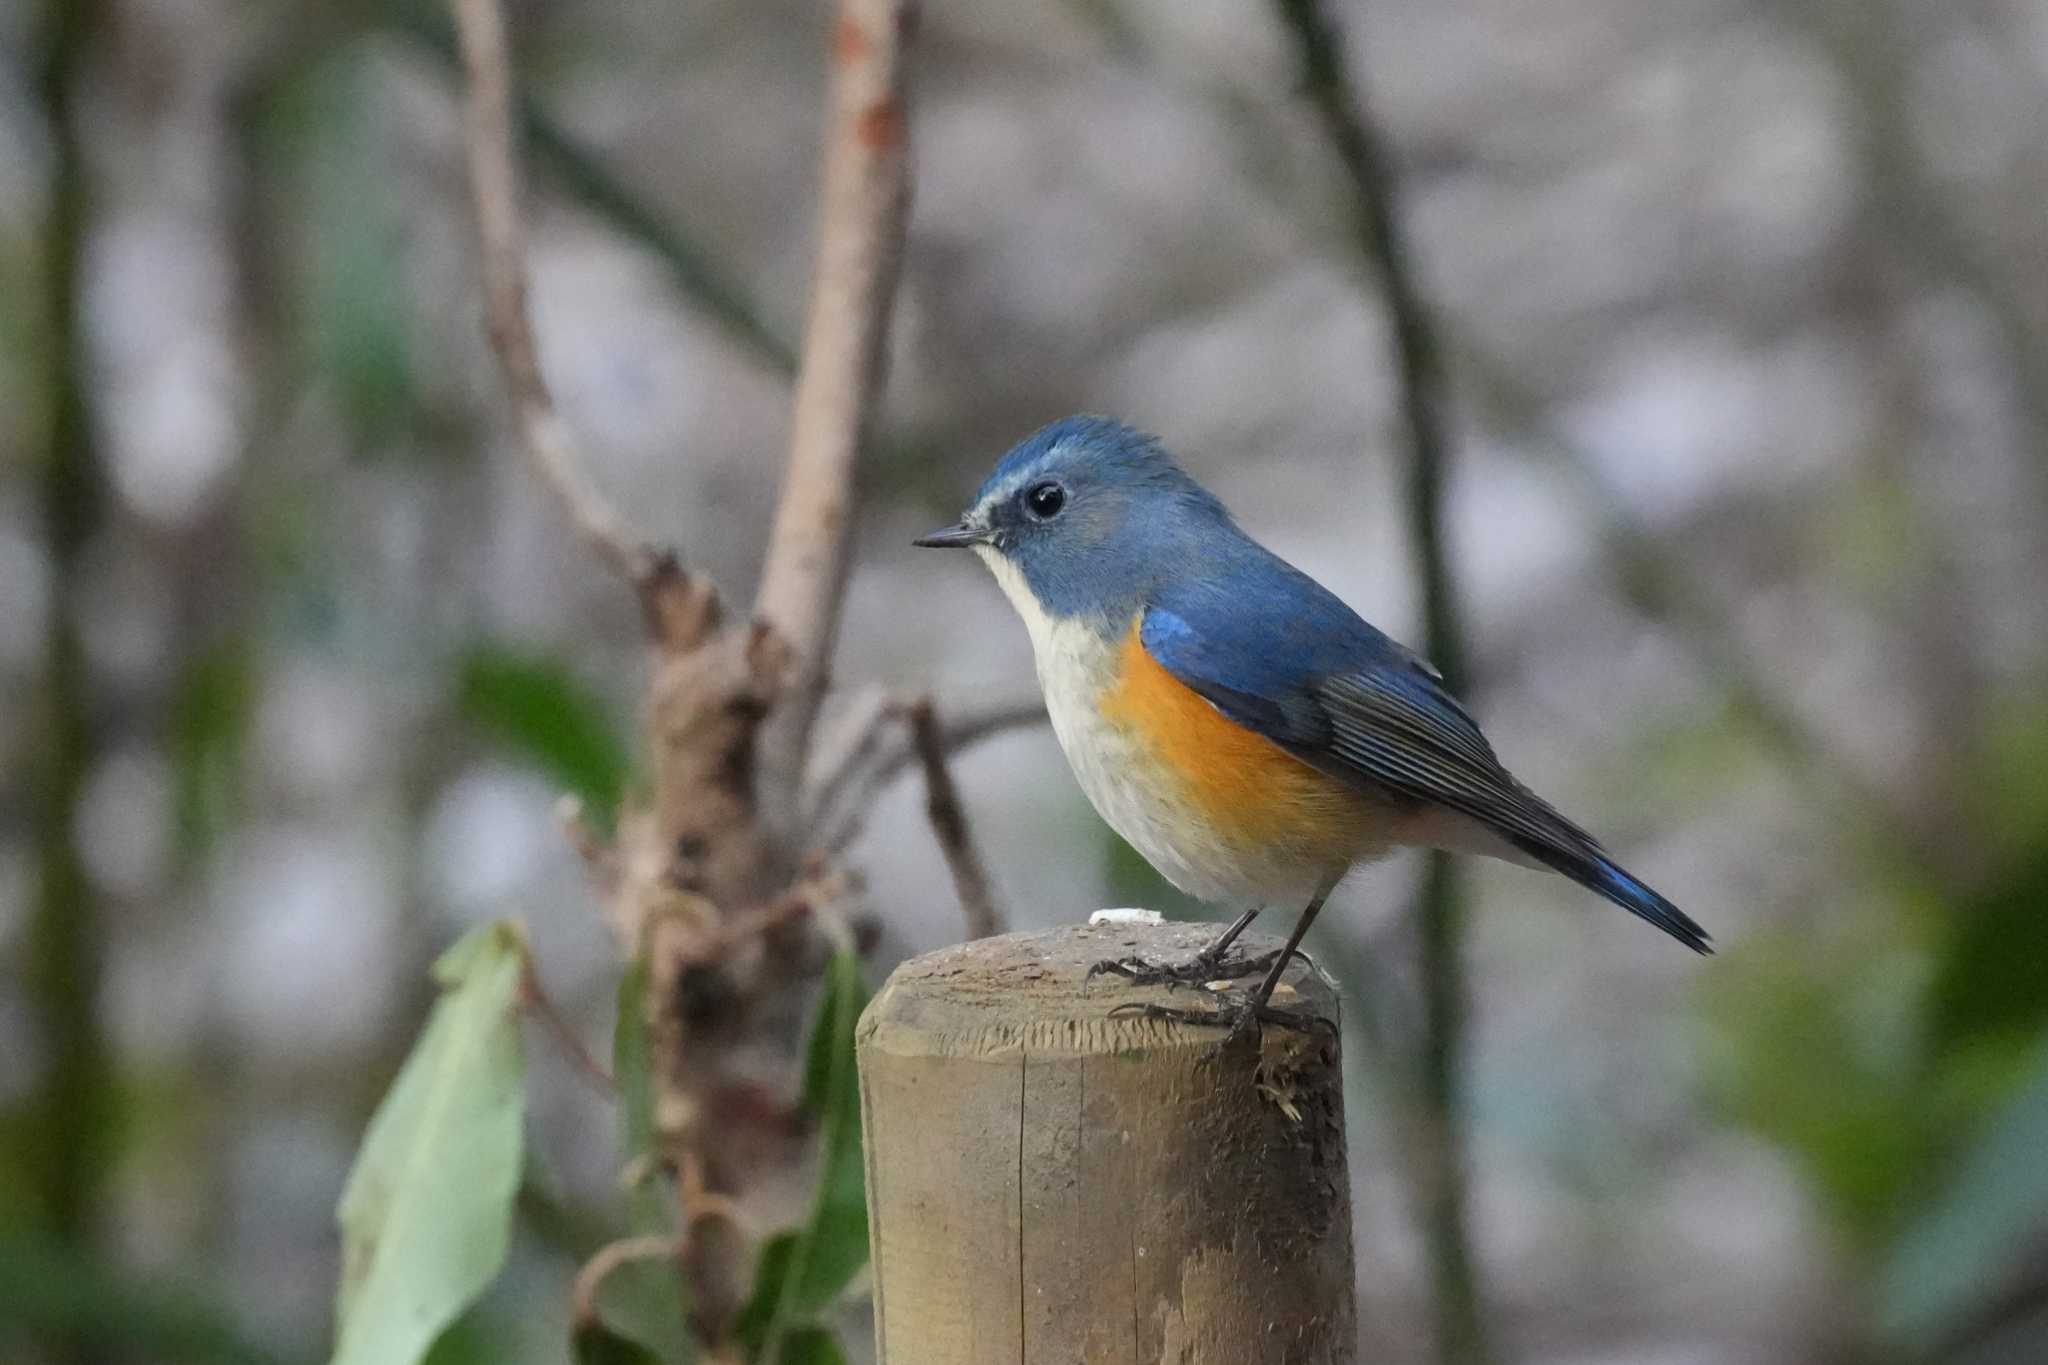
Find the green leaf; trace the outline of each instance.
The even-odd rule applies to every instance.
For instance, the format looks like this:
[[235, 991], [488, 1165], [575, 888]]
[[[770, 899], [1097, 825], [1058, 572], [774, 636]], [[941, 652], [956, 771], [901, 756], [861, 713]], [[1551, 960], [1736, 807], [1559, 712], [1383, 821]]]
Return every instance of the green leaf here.
[[629, 766], [626, 747], [613, 726], [607, 707], [554, 659], [487, 645], [471, 649], [463, 658], [459, 672], [458, 703], [460, 711], [473, 724], [535, 764], [582, 799], [589, 817], [603, 829], [611, 826], [624, 789]]
[[517, 1011], [529, 950], [518, 926], [499, 921], [473, 931], [444, 953], [432, 970], [442, 992], [416, 1045], [373, 1118], [340, 1201], [342, 1264], [333, 1365], [411, 1365], [422, 1358], [440, 1332], [487, 1288], [506, 1258], [522, 1163], [524, 1056]]
[[829, 1113], [833, 1095], [833, 1088], [841, 1063], [841, 1041], [831, 1026], [832, 1012], [839, 1004], [833, 997], [834, 984], [828, 979], [825, 995], [821, 997], [806, 1043], [804, 1071], [798, 1100], [800, 1111], [815, 1120], [821, 1119]]
[[[657, 1166], [648, 1003], [650, 968], [644, 950], [629, 963], [619, 985], [613, 1045], [613, 1068], [621, 1110], [623, 1165], [633, 1182], [627, 1196], [629, 1225], [635, 1234], [668, 1235], [675, 1231], [672, 1197]], [[689, 1360], [692, 1350], [680, 1277], [672, 1260], [628, 1261], [607, 1276], [599, 1294], [599, 1310], [605, 1320], [591, 1329], [626, 1340], [656, 1361]], [[600, 1342], [591, 1349], [613, 1349]]]
[[611, 1330], [602, 1323], [590, 1323], [579, 1326], [573, 1334], [572, 1351], [576, 1365], [660, 1365], [661, 1357], [635, 1341]]
[[2030, 1076], [1967, 1151], [1955, 1175], [1927, 1211], [1898, 1238], [1883, 1271], [1878, 1301], [1880, 1330], [1893, 1341], [1926, 1346], [1960, 1313], [2000, 1287], [2048, 1226], [2048, 1068], [2048, 1040], [2037, 1048]]
[[758, 1358], [785, 1288], [792, 1283], [792, 1269], [800, 1238], [795, 1230], [775, 1234], [762, 1244], [755, 1263], [755, 1289], [736, 1323], [736, 1334]]
[[2043, 831], [2048, 829], [2048, 746], [2048, 675], [2017, 679], [2011, 691], [1998, 692], [1985, 700], [1980, 732], [1968, 747], [1968, 783], [1956, 795], [1968, 805], [1958, 813], [1958, 827], [1974, 830], [1978, 839], [2006, 863], [2024, 862], [2041, 851]]
[[818, 1179], [811, 1215], [805, 1226], [769, 1240], [758, 1259], [753, 1290], [736, 1323], [736, 1334], [758, 1365], [784, 1365], [838, 1359], [837, 1346], [814, 1322], [866, 1264], [869, 1252], [854, 1034], [866, 997], [857, 957], [842, 951], [832, 959], [810, 1038], [802, 1103], [819, 1124], [821, 1145]]
[[440, 1332], [423, 1358], [422, 1365], [500, 1365], [514, 1348], [511, 1336], [486, 1301], [471, 1306]]
[[2048, 1024], [2048, 916], [2041, 909], [2048, 901], [2048, 843], [2028, 858], [2002, 872], [1984, 892], [1953, 911], [1954, 937], [1941, 957], [1933, 987], [1933, 1030], [1937, 1042], [1945, 1049], [1966, 1042], [2027, 1037]]
[[792, 1332], [783, 1339], [779, 1360], [781, 1365], [847, 1365], [847, 1357], [832, 1334], [822, 1327], [807, 1327]]

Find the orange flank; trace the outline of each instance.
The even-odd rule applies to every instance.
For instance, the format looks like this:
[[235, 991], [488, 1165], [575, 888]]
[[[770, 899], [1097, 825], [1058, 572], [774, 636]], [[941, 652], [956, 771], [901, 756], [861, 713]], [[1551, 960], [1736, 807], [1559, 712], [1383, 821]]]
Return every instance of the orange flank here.
[[1368, 830], [1373, 823], [1384, 823], [1388, 813], [1350, 786], [1314, 768], [1265, 737], [1235, 723], [1173, 675], [1144, 649], [1136, 620], [1118, 652], [1116, 680], [1101, 696], [1102, 717], [1137, 742], [1189, 815], [1208, 827], [1209, 836], [1240, 849], [1285, 853], [1308, 866], [1340, 866], [1360, 855], [1371, 841]]

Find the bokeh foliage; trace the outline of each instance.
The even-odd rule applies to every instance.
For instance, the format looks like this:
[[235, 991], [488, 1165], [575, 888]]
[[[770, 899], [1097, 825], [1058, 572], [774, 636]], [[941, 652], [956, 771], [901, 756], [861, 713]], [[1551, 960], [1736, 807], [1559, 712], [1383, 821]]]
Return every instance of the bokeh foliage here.
[[[2006, 374], [2000, 340], [2039, 308], [2038, 173], [1936, 164], [1934, 201], [1902, 208], [1933, 147], [2041, 146], [2037, 83], [1993, 60], [2032, 49], [1999, 37], [2009, 7], [1957, 7], [1915, 18], [1916, 77], [1873, 89], [1835, 45], [1885, 39], [1886, 24], [1841, 24], [1832, 36], [1779, 31], [1758, 14], [1706, 33], [1714, 14], [1676, 4], [1616, 9], [1616, 25], [1583, 51], [1520, 63], [1433, 104], [1426, 87], [1455, 52], [1421, 48], [1422, 18], [1389, 19], [1381, 71], [1460, 352], [1475, 496], [1507, 493], [1515, 507], [1457, 548], [1478, 566], [1521, 534], [1523, 503], [1559, 495], [1597, 549], [1561, 600], [1519, 596], [1480, 632], [1480, 667], [1494, 679], [1480, 704], [1537, 744], [1551, 715], [1598, 713], [1645, 654], [1686, 661], [1627, 737], [1570, 755], [1590, 806], [1649, 844], [1653, 825], [1711, 825], [1719, 807], [1799, 792], [1799, 822], [1749, 829], [1698, 871], [1683, 898], [1721, 931], [1722, 953], [1659, 1019], [1686, 1041], [1704, 1102], [1674, 1146], [1742, 1134], [1783, 1161], [1853, 1301], [1845, 1358], [2037, 1359], [2048, 1339], [2037, 1296], [2048, 1219], [2048, 656], [1998, 565], [2017, 554], [1984, 515], [2048, 521], [1981, 487], [1965, 419]], [[441, 343], [474, 300], [435, 288], [435, 226], [460, 217], [446, 158], [450, 84], [437, 6], [226, 7], [205, 47], [240, 52], [222, 237], [246, 327], [252, 410], [228, 488], [192, 527], [166, 526], [115, 498], [70, 562], [96, 677], [76, 698], [100, 759], [141, 755], [170, 812], [168, 869], [141, 893], [81, 885], [112, 959], [65, 983], [75, 1000], [129, 1011], [113, 1066], [94, 1081], [104, 1128], [95, 1236], [50, 1238], [44, 1021], [12, 993], [23, 937], [4, 915], [6, 1065], [0, 1068], [0, 1356], [302, 1362], [305, 1341], [277, 1341], [268, 1282], [250, 1279], [240, 1138], [286, 1115], [294, 1151], [340, 1126], [352, 1140], [409, 1051], [432, 1003], [424, 965], [469, 925], [427, 890], [418, 846], [446, 793], [478, 754], [572, 793], [599, 824], [632, 778], [617, 664], [556, 618], [480, 608], [493, 527], [513, 519], [479, 452], [494, 395]], [[989, 450], [1028, 422], [1069, 406], [1121, 406], [1216, 459], [1239, 449], [1329, 448], [1315, 488], [1336, 524], [1322, 562], [1347, 567], [1368, 555], [1374, 488], [1358, 448], [1354, 389], [1369, 387], [1369, 352], [1319, 382], [1337, 421], [1260, 407], [1286, 376], [1259, 367], [1310, 322], [1312, 296], [1348, 288], [1348, 265], [1267, 298], [1259, 290], [1330, 254], [1335, 194], [1306, 144], [1279, 64], [1207, 58], [1165, 5], [928, 12], [939, 71], [926, 114], [1050, 122], [1113, 91], [1115, 117], [984, 192], [930, 184], [914, 260], [937, 263], [920, 284], [899, 383], [913, 436], [891, 431], [877, 462], [877, 526], [897, 501], [920, 521], [955, 507]], [[519, 16], [545, 80], [525, 104], [537, 200], [577, 233], [628, 245], [677, 311], [706, 322], [764, 373], [788, 370], [798, 273], [756, 243], [712, 175], [730, 164], [664, 159], [734, 139], [747, 176], [799, 181], [807, 154], [736, 90], [799, 63], [817, 15], [811, 7], [543, 12]], [[258, 1068], [248, 1042], [210, 1015], [188, 1054], [152, 1051], [178, 991], [134, 1003], [137, 984], [198, 980], [204, 994], [276, 968], [231, 957], [222, 908], [252, 843], [310, 820], [317, 800], [278, 772], [281, 700], [296, 669], [403, 694], [368, 742], [395, 792], [352, 787], [319, 800], [381, 829], [396, 821], [401, 959], [365, 1001], [384, 1016], [340, 1059], [323, 1054]], [[1866, 392], [1867, 451], [1837, 482], [1761, 482], [1759, 491], [1674, 510], [1655, 501], [1659, 470], [1572, 447], [1605, 363], [1587, 363], [1579, 340], [1609, 337], [1623, 361], [1660, 320], [1725, 342], [1767, 372], [1778, 342], [1812, 316]], [[0, 473], [10, 609], [53, 564], [40, 523], [59, 343], [44, 309], [41, 233], [55, 151], [38, 114], [10, 105], [0, 170]], [[784, 1365], [838, 1349], [815, 1326], [860, 1291], [844, 1104], [832, 1084], [805, 1087], [826, 1159], [805, 1220], [772, 1243], [755, 1288], [754, 1340], [779, 1339]], [[1817, 169], [1810, 136], [1776, 139], [1781, 178], [1729, 190], [1710, 173], [1735, 144], [1663, 100], [1700, 59], [1769, 89], [1813, 87], [1841, 107]], [[674, 1201], [660, 1180], [543, 1215], [531, 1170], [521, 1172], [511, 1258], [572, 1261], [606, 1239], [672, 1227]], [[1119, 176], [1153, 188], [1115, 229], [1160, 263], [1186, 248], [1194, 263], [1153, 297], [1134, 271], [1086, 273], [1062, 244], [1111, 177], [1090, 179], [1086, 152], [1131, 127]], [[679, 1359], [675, 1277], [635, 1265], [608, 1282], [586, 1359]], [[149, 105], [190, 68], [148, 47], [151, 25], [107, 24], [90, 77], [106, 144], [121, 144], [124, 100], [175, 123], [179, 102]], [[1800, 693], [1810, 664], [1777, 614], [1874, 641], [1851, 686], [1882, 694], [1872, 740], [1833, 713], [1855, 698]], [[212, 183], [127, 134], [135, 144], [95, 150], [98, 212], [118, 247], [162, 162], [193, 194]], [[653, 1140], [634, 971], [617, 988], [620, 1167], [639, 1168]], [[534, 1304], [486, 1294], [434, 1342], [439, 1365], [517, 1357]], [[1568, 279], [1518, 258], [1468, 272], [1473, 223], [1566, 238], [1609, 271]], [[1840, 178], [1840, 243], [1812, 257], [1757, 234], [1815, 178]], [[1612, 123], [1668, 138], [1657, 166], [1697, 161], [1674, 219], [1646, 191], [1643, 165], [1589, 149]], [[1115, 843], [1076, 842], [1111, 900], [1203, 914]], [[961, 226], [960, 198], [997, 199], [1056, 267], [1034, 275]], [[1147, 386], [1161, 354], [1208, 356], [1229, 309], [1264, 318], [1258, 347], [1216, 358], [1200, 384]], [[1483, 1008], [1547, 970], [1524, 931], [1487, 925]], [[1718, 399], [1656, 394], [1639, 425], [1714, 429]], [[859, 980], [834, 973], [814, 1055], [838, 1058]], [[6, 677], [7, 720], [25, 733], [47, 718], [32, 661]], [[0, 16], [13, 90], [30, 90], [33, 16]], [[661, 120], [685, 68], [742, 73], [684, 104], [683, 136]], [[2, 817], [15, 860], [29, 741], [10, 742]], [[1931, 106], [1872, 142], [1858, 134], [1873, 96]], [[1942, 774], [1895, 762], [1907, 729], [1945, 735]], [[120, 629], [159, 610], [158, 658], [121, 664]], [[746, 480], [707, 464], [691, 491], [724, 517]], [[408, 549], [380, 503], [413, 504], [439, 557]], [[1528, 114], [1554, 62], [1589, 102]], [[1785, 407], [1771, 415], [1772, 443], [1795, 458], [1809, 430]], [[1233, 242], [1225, 208], [1252, 203], [1264, 255]], [[1480, 7], [1443, 8], [1475, 44], [1506, 18]], [[2003, 108], [1986, 137], [1943, 134], [1941, 122]], [[95, 431], [134, 398], [102, 374]], [[1595, 1054], [1622, 1040], [1575, 1020], [1571, 1046]], [[2039, 440], [2013, 425], [2016, 471], [2042, 465]], [[1189, 141], [1230, 144], [1174, 181]], [[138, 279], [103, 313], [159, 306]], [[1614, 1208], [1651, 1194], [1595, 1172]], [[1070, 853], [991, 845], [1020, 868]], [[1774, 259], [1823, 284], [1817, 298], [1788, 287]], [[695, 432], [672, 434], [676, 464], [697, 468]], [[1589, 1304], [1549, 1303], [1551, 1316], [1598, 1320]], [[1967, 269], [1945, 264], [1940, 241], [1970, 246]], [[1964, 362], [1926, 339], [1962, 333]]]

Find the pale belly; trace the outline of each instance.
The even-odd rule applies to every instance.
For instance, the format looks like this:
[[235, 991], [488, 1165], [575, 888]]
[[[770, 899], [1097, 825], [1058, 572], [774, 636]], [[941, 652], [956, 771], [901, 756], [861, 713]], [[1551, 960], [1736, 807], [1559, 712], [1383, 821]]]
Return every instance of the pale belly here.
[[1350, 821], [1340, 837], [1283, 839], [1218, 822], [1211, 808], [1153, 752], [1145, 734], [1105, 716], [1103, 696], [1116, 683], [1118, 646], [1093, 629], [1077, 623], [1047, 622], [1033, 634], [1039, 677], [1055, 734], [1081, 787], [1103, 819], [1177, 888], [1197, 898], [1232, 905], [1299, 906], [1357, 861], [1385, 851], [1385, 845], [1371, 837], [1369, 820]]
[[1176, 888], [1199, 899], [1238, 906], [1297, 906], [1305, 904], [1323, 882], [1342, 874], [1343, 866], [1308, 864], [1285, 849], [1250, 847], [1229, 840], [1133, 749], [1128, 736], [1095, 721], [1092, 703], [1056, 703], [1047, 692], [1055, 732], [1082, 789], [1102, 818]]

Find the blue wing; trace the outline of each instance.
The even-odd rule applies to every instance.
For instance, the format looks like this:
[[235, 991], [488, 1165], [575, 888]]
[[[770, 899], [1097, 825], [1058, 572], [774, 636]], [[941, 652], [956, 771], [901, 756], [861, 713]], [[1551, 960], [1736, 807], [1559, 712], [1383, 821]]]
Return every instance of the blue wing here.
[[1650, 922], [1698, 952], [1710, 952], [1706, 933], [1678, 907], [1618, 866], [1592, 836], [1536, 796], [1504, 769], [1477, 725], [1425, 662], [1365, 622], [1314, 580], [1247, 543], [1257, 557], [1229, 565], [1229, 572], [1183, 580], [1156, 594], [1141, 622], [1141, 643], [1162, 666], [1234, 721], [1266, 736], [1321, 769], [1398, 803], [1448, 808], [1478, 821], [1526, 854]]

